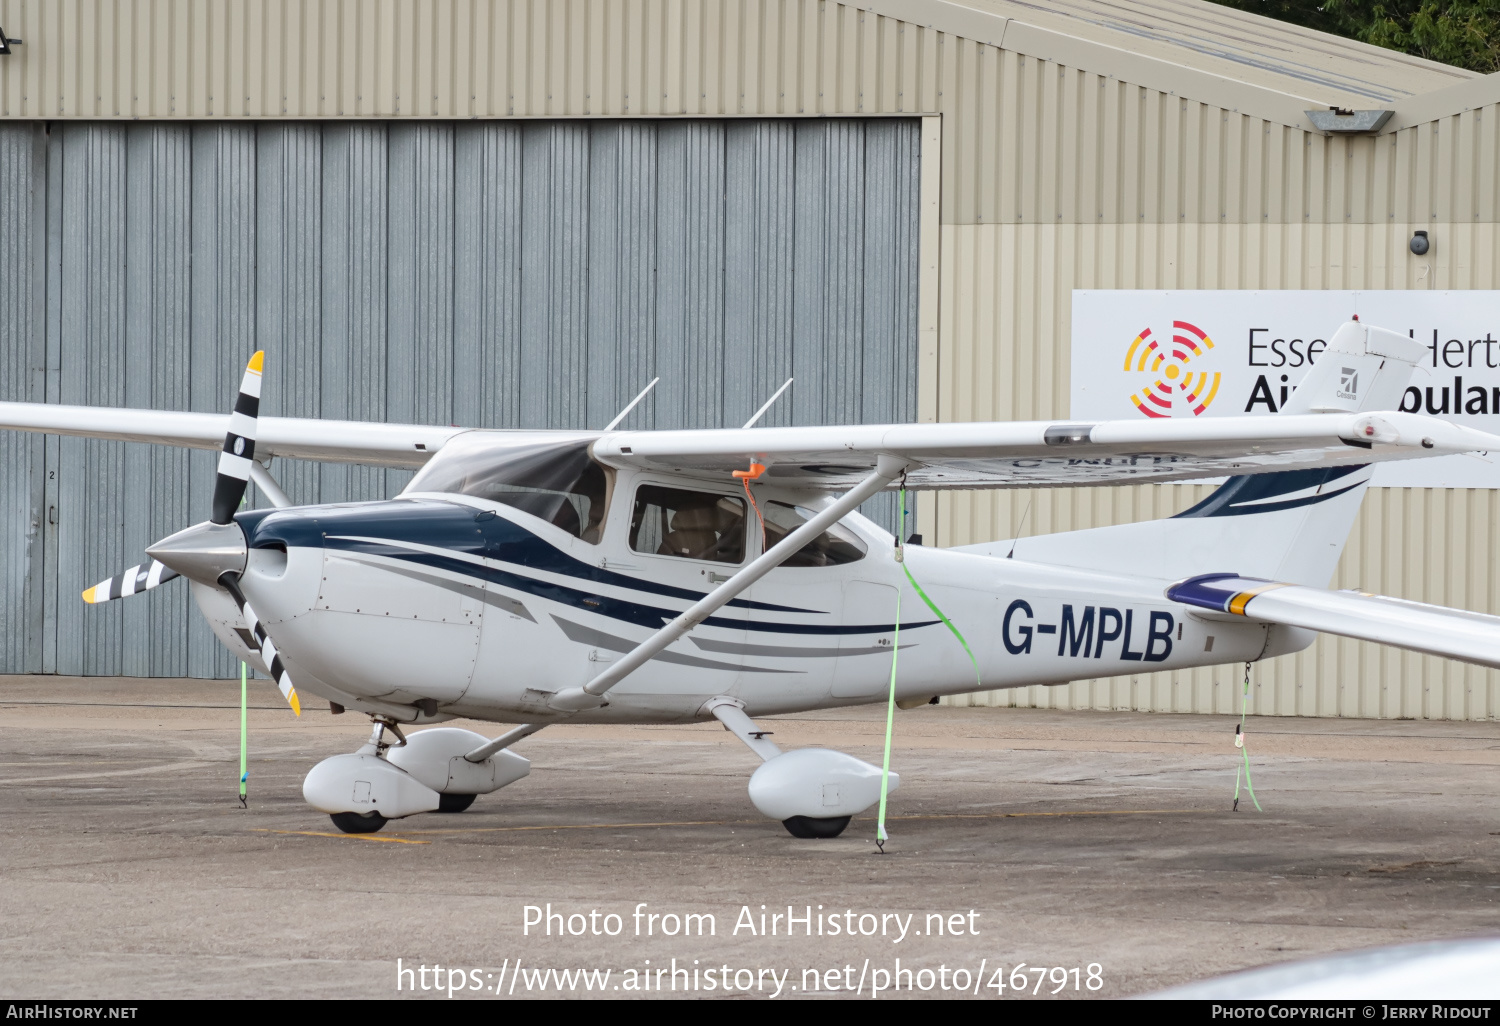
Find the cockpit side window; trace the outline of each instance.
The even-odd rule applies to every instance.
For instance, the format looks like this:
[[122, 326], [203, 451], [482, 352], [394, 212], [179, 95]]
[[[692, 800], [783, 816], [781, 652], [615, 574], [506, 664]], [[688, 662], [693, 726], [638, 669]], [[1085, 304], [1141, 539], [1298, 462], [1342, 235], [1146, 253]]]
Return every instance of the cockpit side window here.
[[588, 442], [496, 449], [492, 448], [440, 453], [413, 479], [406, 491], [448, 492], [473, 496], [516, 508], [545, 520], [585, 541], [597, 544], [601, 537], [611, 475], [590, 456]]
[[[865, 548], [856, 535], [844, 526], [836, 523], [823, 533], [809, 542], [780, 565], [787, 568], [832, 566], [854, 562], [865, 556]], [[814, 515], [811, 511], [772, 499], [762, 504], [767, 548], [777, 544]]]
[[643, 484], [637, 491], [630, 532], [630, 548], [640, 552], [733, 564], [741, 563], [745, 556], [745, 504], [742, 499], [718, 494]]

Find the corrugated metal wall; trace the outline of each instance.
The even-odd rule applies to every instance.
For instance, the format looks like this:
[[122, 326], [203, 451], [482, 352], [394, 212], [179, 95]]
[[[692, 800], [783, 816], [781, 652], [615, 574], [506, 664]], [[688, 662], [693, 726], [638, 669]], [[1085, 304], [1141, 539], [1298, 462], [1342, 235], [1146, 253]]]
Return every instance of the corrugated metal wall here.
[[[43, 341], [34, 331], [43, 266], [34, 247], [42, 189], [36, 188], [37, 173], [32, 126], [0, 126], [0, 247], [0, 398], [42, 402], [47, 394], [40, 370], [45, 366]], [[0, 611], [0, 666], [22, 666], [27, 650], [40, 647], [42, 616], [40, 578], [27, 575], [25, 568], [42, 560], [44, 517], [42, 461], [44, 438], [0, 431]]]
[[[267, 350], [266, 414], [514, 427], [600, 427], [656, 373], [664, 380], [629, 423], [655, 428], [738, 425], [789, 375], [798, 383], [764, 422], [907, 421], [916, 417], [919, 126], [917, 121], [801, 121], [133, 124], [90, 122], [0, 125], [0, 321], [0, 398], [216, 411], [229, 409], [242, 360], [257, 347]], [[0, 432], [0, 625], [0, 672], [216, 676], [233, 670], [177, 585], [106, 607], [85, 607], [79, 590], [139, 560], [148, 542], [207, 516], [214, 455], [83, 439], [38, 440]], [[406, 472], [285, 462], [272, 469], [298, 502], [381, 497], [400, 488]], [[882, 496], [871, 512], [889, 517], [891, 498]]]

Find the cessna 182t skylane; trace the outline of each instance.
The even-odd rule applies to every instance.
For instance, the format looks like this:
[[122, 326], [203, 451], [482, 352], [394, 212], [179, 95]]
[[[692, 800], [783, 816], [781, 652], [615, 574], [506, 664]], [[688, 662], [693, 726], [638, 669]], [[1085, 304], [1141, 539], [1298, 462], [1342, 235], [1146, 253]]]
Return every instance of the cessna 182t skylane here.
[[[138, 594], [181, 574], [222, 644], [276, 681], [295, 709], [308, 693], [372, 717], [374, 735], [360, 750], [315, 765], [304, 782], [304, 797], [347, 832], [378, 830], [387, 820], [435, 810], [454, 811], [526, 775], [530, 763], [508, 747], [553, 723], [673, 723], [716, 718], [765, 761], [749, 779], [751, 802], [800, 837], [833, 836], [878, 799], [881, 770], [844, 753], [818, 748], [781, 752], [751, 717], [873, 702], [887, 696], [899, 593], [903, 596], [897, 698], [907, 706], [941, 695], [1265, 658], [1305, 648], [1321, 630], [1500, 668], [1500, 618], [1327, 587], [1376, 461], [1500, 449], [1500, 436], [1395, 409], [1425, 349], [1407, 337], [1355, 322], [1344, 323], [1279, 416], [1192, 420], [972, 423], [683, 431], [505, 431], [257, 417], [263, 354], [252, 357], [232, 416], [0, 402], [0, 428], [222, 450], [211, 519], [150, 546], [151, 561], [84, 592], [91, 603]], [[902, 545], [854, 509], [880, 490], [1102, 485], [1230, 476], [1200, 504], [1164, 520], [942, 550]], [[391, 500], [296, 507], [263, 466], [273, 456], [420, 468], [406, 490]], [[521, 724], [493, 739], [452, 727], [400, 731], [457, 717]], [[899, 560], [969, 641], [974, 661], [910, 587]], [[236, 512], [250, 478], [278, 508]]]

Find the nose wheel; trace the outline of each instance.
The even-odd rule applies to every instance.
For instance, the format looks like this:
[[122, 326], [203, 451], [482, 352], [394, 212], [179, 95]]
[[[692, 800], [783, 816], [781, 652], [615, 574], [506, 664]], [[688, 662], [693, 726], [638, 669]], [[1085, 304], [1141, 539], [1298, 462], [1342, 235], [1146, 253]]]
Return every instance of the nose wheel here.
[[373, 833], [379, 831], [387, 822], [386, 818], [375, 812], [364, 813], [346, 812], [329, 814], [334, 826], [344, 833], [355, 834]]

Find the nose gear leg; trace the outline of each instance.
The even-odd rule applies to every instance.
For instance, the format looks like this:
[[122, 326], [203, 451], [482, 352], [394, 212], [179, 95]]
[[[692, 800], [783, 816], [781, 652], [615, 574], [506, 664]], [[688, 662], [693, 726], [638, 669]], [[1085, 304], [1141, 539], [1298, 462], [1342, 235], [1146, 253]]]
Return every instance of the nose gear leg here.
[[[371, 714], [372, 734], [366, 745], [360, 750], [362, 754], [373, 754], [383, 759], [388, 749], [392, 747], [404, 747], [407, 741], [397, 721], [390, 717], [378, 714]], [[396, 737], [395, 742], [385, 739], [387, 730]]]

